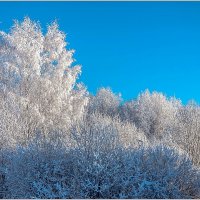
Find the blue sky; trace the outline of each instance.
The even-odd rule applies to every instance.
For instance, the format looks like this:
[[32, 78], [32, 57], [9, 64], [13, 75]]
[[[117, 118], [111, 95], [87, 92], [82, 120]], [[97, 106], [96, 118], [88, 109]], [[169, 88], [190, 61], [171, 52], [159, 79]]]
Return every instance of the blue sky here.
[[98, 88], [110, 86], [115, 93], [121, 93], [124, 100], [135, 98], [139, 92], [143, 91], [147, 88], [151, 91], [155, 90], [160, 91], [169, 96], [175, 96], [181, 99], [185, 104], [188, 100], [193, 99], [200, 103], [200, 2], [0, 2], [0, 30], [8, 32], [10, 27], [13, 23], [13, 19], [22, 20], [24, 16], [28, 16], [34, 20], [39, 20], [44, 30], [46, 25], [57, 18], [61, 30], [67, 33], [67, 41], [70, 43], [68, 47], [77, 50], [74, 56], [78, 63], [82, 65], [82, 73], [80, 80], [84, 82], [90, 92], [95, 93]]

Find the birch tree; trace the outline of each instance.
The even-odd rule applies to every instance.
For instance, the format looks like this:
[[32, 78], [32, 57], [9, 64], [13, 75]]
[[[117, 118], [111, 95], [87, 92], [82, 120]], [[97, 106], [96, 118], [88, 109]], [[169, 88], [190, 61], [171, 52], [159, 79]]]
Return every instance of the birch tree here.
[[[81, 84], [76, 82], [81, 72], [81, 67], [77, 65], [73, 66], [73, 50], [68, 50], [65, 40], [65, 34], [58, 29], [58, 25], [55, 22], [48, 26], [46, 35], [43, 33], [38, 22], [32, 22], [29, 18], [25, 18], [23, 22], [15, 21], [14, 25], [9, 33], [0, 32], [0, 87], [1, 93], [0, 110], [4, 109], [3, 115], [0, 120], [0, 131], [2, 132], [16, 135], [17, 130], [28, 137], [39, 129], [43, 131], [58, 130], [64, 130], [69, 127], [71, 122], [81, 117], [87, 102], [87, 95], [86, 88]], [[13, 109], [9, 110], [5, 110], [7, 102], [12, 102]], [[9, 113], [9, 117], [16, 118], [11, 120], [6, 113]]]

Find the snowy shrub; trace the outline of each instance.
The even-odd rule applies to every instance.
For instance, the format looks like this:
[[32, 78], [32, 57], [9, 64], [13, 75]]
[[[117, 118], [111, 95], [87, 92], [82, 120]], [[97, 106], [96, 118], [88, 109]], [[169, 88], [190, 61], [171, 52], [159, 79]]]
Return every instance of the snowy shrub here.
[[[185, 157], [178, 154], [173, 150], [160, 146], [161, 147], [142, 149], [144, 148], [128, 150], [121, 149], [115, 152], [110, 152], [106, 155], [111, 155], [105, 164], [95, 160], [90, 165], [83, 177], [80, 181], [82, 190], [79, 194], [84, 194], [83, 198], [156, 198], [198, 198], [200, 194], [200, 172], [193, 168], [191, 161]], [[74, 198], [78, 198], [75, 195]]]
[[132, 151], [126, 158], [126, 175], [127, 176], [123, 177], [124, 181], [122, 185], [124, 189], [122, 192], [122, 196], [125, 198], [195, 198], [199, 197], [200, 187], [199, 188], [200, 181], [199, 172], [192, 165], [191, 161], [183, 155], [179, 155], [176, 151], [163, 146], [159, 146], [154, 148], [140, 149], [136, 151]]
[[12, 158], [7, 180], [9, 198], [198, 198], [200, 194], [200, 173], [193, 167], [191, 162], [185, 157], [178, 154], [174, 150], [160, 146], [155, 148], [125, 149], [121, 148], [113, 149], [108, 152], [101, 152], [101, 154], [96, 154], [88, 155], [86, 152], [79, 149], [67, 150], [62, 149], [62, 153], [55, 150], [53, 154], [46, 155], [45, 151], [32, 148], [20, 149]]
[[[8, 172], [6, 175], [6, 185], [8, 189], [6, 197], [11, 198], [65, 198], [67, 197], [65, 192], [61, 186], [58, 185], [66, 178], [62, 176], [65, 174], [60, 174], [59, 169], [62, 168], [62, 161], [65, 160], [65, 162], [70, 162], [69, 157], [67, 153], [69, 150], [69, 145], [65, 138], [59, 137], [58, 133], [51, 133], [47, 135], [42, 135], [38, 134], [36, 138], [29, 143], [28, 145], [24, 146], [19, 146], [15, 149], [11, 149], [7, 150], [6, 155], [6, 159], [7, 163], [6, 168]], [[66, 175], [70, 176], [70, 167]]]

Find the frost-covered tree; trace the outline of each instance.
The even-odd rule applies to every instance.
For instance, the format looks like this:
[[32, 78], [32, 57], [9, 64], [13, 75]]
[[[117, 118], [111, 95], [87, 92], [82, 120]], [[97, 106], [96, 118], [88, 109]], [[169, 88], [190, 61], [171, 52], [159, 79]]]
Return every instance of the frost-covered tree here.
[[147, 89], [146, 91], [140, 94], [134, 103], [132, 103], [135, 121], [138, 127], [140, 127], [146, 134], [149, 138], [152, 138], [161, 139], [171, 126], [175, 123], [177, 110], [180, 106], [181, 105], [179, 101], [174, 98], [170, 99], [168, 99], [161, 93], [154, 92], [151, 94]]
[[94, 96], [91, 95], [89, 102], [88, 108], [88, 112], [91, 113], [98, 112], [104, 115], [107, 115], [113, 117], [117, 115], [118, 115], [118, 109], [122, 99], [120, 94], [114, 94], [110, 88], [102, 88], [98, 90], [96, 95]]
[[130, 122], [134, 124], [138, 124], [137, 122], [136, 115], [136, 111], [135, 113], [136, 109], [135, 110], [136, 101], [134, 100], [130, 100], [132, 101], [128, 101], [121, 105], [119, 109], [119, 111], [120, 117], [122, 121], [126, 121]]
[[[87, 103], [87, 92], [83, 85], [76, 83], [81, 70], [80, 66], [71, 66], [74, 60], [72, 56], [74, 51], [66, 49], [65, 34], [58, 29], [58, 25], [54, 22], [49, 26], [46, 34], [42, 33], [39, 23], [31, 21], [29, 18], [25, 18], [23, 22], [14, 21], [16, 22], [9, 33], [0, 32], [0, 100], [0, 107], [1, 111], [0, 131], [5, 133], [14, 134], [19, 131], [21, 135], [25, 134], [28, 138], [34, 132], [39, 129], [45, 132], [51, 130], [62, 130], [67, 128], [73, 120], [81, 117], [83, 113], [84, 108]], [[9, 103], [12, 102], [11, 109]], [[5, 111], [6, 107], [9, 109]]]
[[178, 121], [172, 134], [172, 137], [174, 141], [175, 142], [185, 151], [189, 154], [193, 161], [196, 165], [200, 166], [200, 107], [194, 102], [190, 102], [185, 106], [183, 106], [179, 108], [176, 118]]

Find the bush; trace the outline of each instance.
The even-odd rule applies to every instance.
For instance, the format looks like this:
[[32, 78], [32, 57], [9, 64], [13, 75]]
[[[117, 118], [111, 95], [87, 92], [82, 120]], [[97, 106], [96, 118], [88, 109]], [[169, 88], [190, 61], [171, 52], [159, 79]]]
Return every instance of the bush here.
[[153, 148], [127, 149], [121, 148], [112, 149], [108, 152], [93, 152], [89, 155], [82, 149], [76, 149], [70, 150], [64, 149], [54, 150], [53, 154], [46, 153], [45, 149], [33, 147], [22, 149], [13, 154], [10, 159], [10, 164], [7, 182], [9, 198], [200, 198], [200, 173], [192, 165], [191, 161], [187, 157], [180, 155], [174, 150], [161, 146]]

